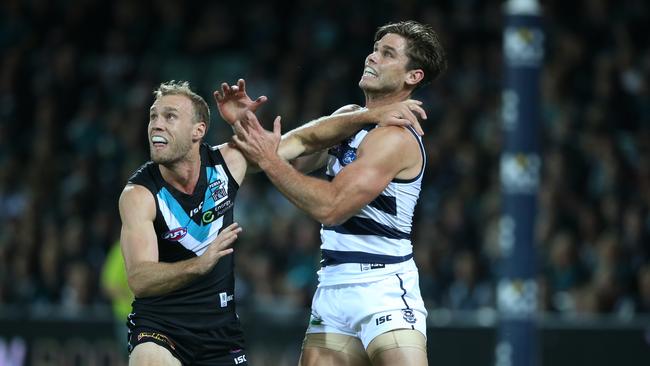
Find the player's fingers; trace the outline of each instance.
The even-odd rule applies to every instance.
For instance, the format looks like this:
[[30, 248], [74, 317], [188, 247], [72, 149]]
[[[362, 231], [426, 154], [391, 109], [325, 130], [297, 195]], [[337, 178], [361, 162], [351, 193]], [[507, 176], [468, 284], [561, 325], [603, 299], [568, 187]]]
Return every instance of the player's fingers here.
[[238, 235], [241, 232], [241, 228], [234, 229], [236, 230], [225, 232], [221, 232], [216, 239], [217, 245], [220, 249], [222, 249], [226, 247], [237, 239]]
[[229, 92], [229, 88], [230, 89], [228, 84], [224, 82], [224, 83], [221, 84], [221, 88], [224, 96]]
[[238, 233], [227, 233], [227, 235], [221, 235], [220, 233], [220, 236], [215, 244], [216, 248], [214, 249], [218, 250], [222, 250], [226, 248], [235, 241], [238, 237]]
[[246, 113], [247, 121], [249, 128], [252, 128], [258, 131], [262, 131], [264, 130], [256, 116], [252, 111], [248, 110]]
[[404, 102], [411, 104], [413, 104], [422, 105], [422, 101], [415, 99], [408, 99]]
[[416, 123], [417, 123], [417, 118], [413, 112], [407, 107], [403, 110], [401, 112], [401, 116], [404, 120], [405, 119], [412, 125]]
[[215, 256], [217, 261], [221, 258], [234, 252], [234, 249], [232, 248], [226, 248], [228, 249], [221, 250], [217, 252]]
[[274, 135], [275, 135], [278, 137], [282, 136], [281, 135], [281, 116], [277, 116], [274, 121], [273, 130]]
[[240, 90], [238, 86], [236, 85], [232, 85], [230, 88], [232, 94], [236, 93]]
[[222, 102], [220, 101], [224, 98], [221, 95], [220, 91], [216, 90], [218, 91], [214, 91], [213, 93], [214, 99], [218, 102]]
[[418, 135], [423, 136], [424, 134], [424, 132], [420, 123], [418, 122], [420, 121], [417, 121], [412, 125], [415, 130], [418, 134]]
[[410, 107], [411, 111], [415, 112], [415, 113], [419, 114], [422, 119], [426, 120], [427, 118], [426, 112], [421, 106], [417, 105], [411, 105]]
[[226, 240], [231, 240], [237, 236], [242, 230], [241, 228], [237, 228], [233, 230], [226, 232], [221, 232], [219, 235], [220, 239], [222, 242]]
[[236, 146], [236, 147], [244, 149], [243, 148], [245, 145], [246, 147], [246, 144], [244, 140], [238, 136], [237, 135], [233, 135], [231, 139]]
[[265, 96], [261, 96], [257, 98], [254, 103], [255, 103], [255, 109], [256, 109], [260, 106], [268, 101], [268, 98]]
[[238, 82], [237, 84], [239, 88], [239, 90], [243, 91], [244, 93], [245, 91], [245, 80], [240, 78], [239, 80], [238, 78]]
[[244, 138], [244, 139], [248, 137], [248, 133], [246, 129], [240, 120], [237, 120], [233, 125], [235, 132], [237, 137]]
[[403, 118], [399, 115], [395, 115], [390, 117], [386, 120], [386, 121], [384, 126], [406, 126], [410, 125], [409, 121]]
[[239, 225], [237, 222], [234, 222], [228, 226], [221, 231], [221, 233], [228, 232], [235, 230], [241, 227]]

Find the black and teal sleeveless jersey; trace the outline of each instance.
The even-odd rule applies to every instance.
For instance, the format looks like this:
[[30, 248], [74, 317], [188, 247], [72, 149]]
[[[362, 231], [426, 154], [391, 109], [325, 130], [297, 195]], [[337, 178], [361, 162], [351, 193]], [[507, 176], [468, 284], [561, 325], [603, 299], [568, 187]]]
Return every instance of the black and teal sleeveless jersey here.
[[[189, 195], [178, 191], [164, 180], [159, 169], [159, 165], [150, 161], [139, 168], [127, 182], [143, 186], [153, 193], [156, 204], [156, 214], [154, 225], [158, 243], [159, 262], [171, 263], [189, 259], [201, 255], [222, 229], [233, 223], [233, 209], [237, 190], [239, 186], [229, 171], [219, 150], [203, 143], [200, 147], [201, 167], [200, 176], [193, 194]], [[136, 298], [133, 303], [133, 314], [129, 317], [130, 321], [137, 320], [139, 326], [161, 326], [197, 330], [212, 329], [236, 319], [234, 300], [234, 259], [232, 254], [221, 258], [211, 272], [197, 279], [185, 286], [165, 295]]]

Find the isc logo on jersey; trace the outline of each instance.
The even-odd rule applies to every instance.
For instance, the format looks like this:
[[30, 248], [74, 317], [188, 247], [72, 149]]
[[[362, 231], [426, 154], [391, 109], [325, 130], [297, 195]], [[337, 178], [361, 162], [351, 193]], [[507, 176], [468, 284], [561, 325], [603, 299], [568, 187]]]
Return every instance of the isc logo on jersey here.
[[171, 230], [163, 234], [163, 239], [173, 241], [178, 241], [182, 239], [187, 233], [187, 229], [184, 227], [180, 227]]

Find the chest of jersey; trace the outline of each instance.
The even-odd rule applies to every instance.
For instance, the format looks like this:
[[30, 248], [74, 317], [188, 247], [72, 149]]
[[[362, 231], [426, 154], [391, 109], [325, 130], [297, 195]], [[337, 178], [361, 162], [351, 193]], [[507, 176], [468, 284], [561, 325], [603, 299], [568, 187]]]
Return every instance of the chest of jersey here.
[[193, 195], [185, 195], [165, 186], [160, 189], [156, 196], [158, 212], [156, 220], [159, 227], [157, 233], [161, 251], [165, 251], [164, 243], [172, 244], [176, 243], [197, 255], [202, 254], [210, 243], [215, 239], [219, 231], [225, 224], [229, 224], [227, 216], [232, 217], [232, 209], [234, 205], [235, 188], [231, 184], [229, 176], [221, 165], [205, 167], [205, 178], [200, 180]]

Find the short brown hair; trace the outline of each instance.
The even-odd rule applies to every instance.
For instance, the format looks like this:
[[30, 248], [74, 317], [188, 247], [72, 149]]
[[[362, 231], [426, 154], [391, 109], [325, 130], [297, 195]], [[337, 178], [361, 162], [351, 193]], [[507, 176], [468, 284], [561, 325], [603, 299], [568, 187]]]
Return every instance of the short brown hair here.
[[189, 82], [185, 81], [178, 81], [172, 80], [167, 82], [161, 83], [159, 87], [153, 93], [156, 99], [168, 95], [182, 95], [189, 98], [194, 108], [194, 123], [202, 121], [206, 123], [206, 133], [210, 125], [210, 111], [206, 102], [202, 97], [191, 90]]
[[383, 26], [379, 27], [375, 34], [374, 41], [377, 42], [386, 34], [391, 33], [399, 35], [403, 37], [407, 40], [406, 54], [410, 61], [406, 66], [407, 70], [420, 69], [424, 70], [424, 78], [420, 85], [424, 85], [434, 80], [447, 69], [447, 64], [446, 54], [437, 34], [430, 26], [409, 20], [395, 23], [390, 23]]

